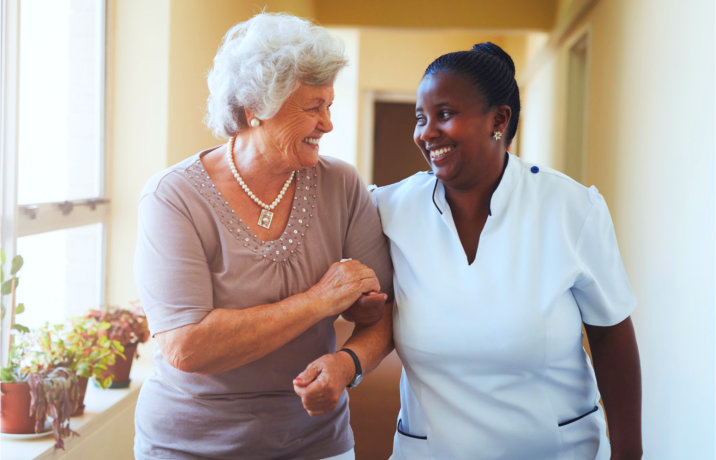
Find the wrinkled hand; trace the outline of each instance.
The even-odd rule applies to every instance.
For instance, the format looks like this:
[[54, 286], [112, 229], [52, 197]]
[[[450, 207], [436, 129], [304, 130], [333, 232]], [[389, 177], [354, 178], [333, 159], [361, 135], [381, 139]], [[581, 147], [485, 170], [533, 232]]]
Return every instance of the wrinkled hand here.
[[388, 298], [387, 294], [379, 292], [371, 292], [362, 295], [354, 304], [341, 314], [347, 320], [353, 322], [361, 326], [369, 326], [379, 321], [383, 317], [385, 303]]
[[355, 366], [350, 356], [344, 352], [323, 355], [308, 365], [293, 381], [294, 390], [299, 397], [301, 397], [303, 406], [310, 416], [323, 415], [335, 409], [343, 392], [348, 384], [352, 381], [355, 373]]
[[373, 270], [356, 260], [345, 260], [347, 261], [333, 263], [316, 285], [311, 287], [306, 293], [316, 299], [320, 304], [325, 306], [327, 316], [341, 313], [352, 305], [363, 293], [376, 292], [380, 292], [380, 284]]

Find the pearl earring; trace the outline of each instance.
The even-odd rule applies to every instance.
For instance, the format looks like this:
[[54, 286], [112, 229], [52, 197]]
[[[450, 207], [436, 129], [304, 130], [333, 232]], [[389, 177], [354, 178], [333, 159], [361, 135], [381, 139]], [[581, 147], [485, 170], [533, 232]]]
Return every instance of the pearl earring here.
[[495, 141], [497, 141], [501, 139], [502, 137], [502, 132], [497, 130], [495, 130], [492, 136]]
[[257, 118], [252, 118], [250, 122], [250, 126], [255, 128], [259, 126], [260, 124], [260, 120]]

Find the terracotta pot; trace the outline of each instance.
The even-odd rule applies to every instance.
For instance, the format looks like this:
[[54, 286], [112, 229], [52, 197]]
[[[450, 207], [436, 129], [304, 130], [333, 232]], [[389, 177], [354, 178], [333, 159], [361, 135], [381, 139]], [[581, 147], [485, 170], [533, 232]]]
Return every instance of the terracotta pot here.
[[125, 360], [118, 356], [114, 365], [109, 366], [103, 375], [105, 377], [110, 374], [114, 375], [113, 383], [111, 384], [109, 388], [125, 388], [129, 387], [130, 381], [130, 372], [132, 364], [137, 348], [137, 343], [129, 345], [126, 345], [124, 350]]
[[85, 409], [84, 401], [88, 382], [89, 378], [85, 377], [78, 376], [79, 392], [79, 397], [76, 411], [71, 416], [80, 416], [84, 414], [84, 407]]
[[35, 433], [35, 418], [30, 416], [30, 406], [31, 398], [29, 385], [23, 381], [19, 383], [0, 383], [0, 390], [2, 393], [0, 404], [0, 430], [3, 433], [20, 434], [30, 434]]

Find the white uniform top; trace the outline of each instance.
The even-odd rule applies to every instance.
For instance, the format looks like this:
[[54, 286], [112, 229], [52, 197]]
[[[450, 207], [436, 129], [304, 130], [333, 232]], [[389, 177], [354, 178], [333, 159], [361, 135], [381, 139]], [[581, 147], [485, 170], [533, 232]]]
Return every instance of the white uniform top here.
[[430, 173], [420, 173], [374, 192], [394, 266], [394, 342], [404, 367], [401, 383], [401, 406], [392, 456], [397, 459], [608, 459], [610, 452], [594, 374], [582, 345], [581, 322], [602, 327], [617, 324], [629, 316], [636, 303], [621, 261], [609, 212], [602, 196], [594, 187], [586, 188], [557, 171], [531, 166], [510, 154], [503, 176], [491, 199], [490, 214], [481, 233], [475, 261], [469, 266], [445, 197], [444, 185]]

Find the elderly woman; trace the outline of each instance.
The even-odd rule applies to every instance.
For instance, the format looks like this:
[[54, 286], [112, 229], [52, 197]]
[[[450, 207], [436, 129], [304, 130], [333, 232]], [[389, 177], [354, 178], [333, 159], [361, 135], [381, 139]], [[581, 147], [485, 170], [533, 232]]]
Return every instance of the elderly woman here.
[[[139, 201], [139, 233], [135, 264], [136, 280], [153, 335], [157, 338], [153, 372], [142, 388], [136, 411], [135, 458], [259, 458], [353, 458], [346, 386], [352, 386], [388, 352], [392, 344], [376, 347], [373, 338], [392, 330], [389, 302], [392, 270], [376, 210], [354, 168], [340, 161], [319, 156], [320, 137], [332, 130], [330, 115], [335, 75], [346, 63], [340, 43], [325, 30], [290, 15], [261, 14], [232, 28], [226, 35], [209, 76], [208, 124], [216, 134], [230, 139], [227, 144], [205, 150], [158, 174], [147, 183]], [[339, 313], [356, 321], [355, 333], [337, 353], [333, 324]]]

